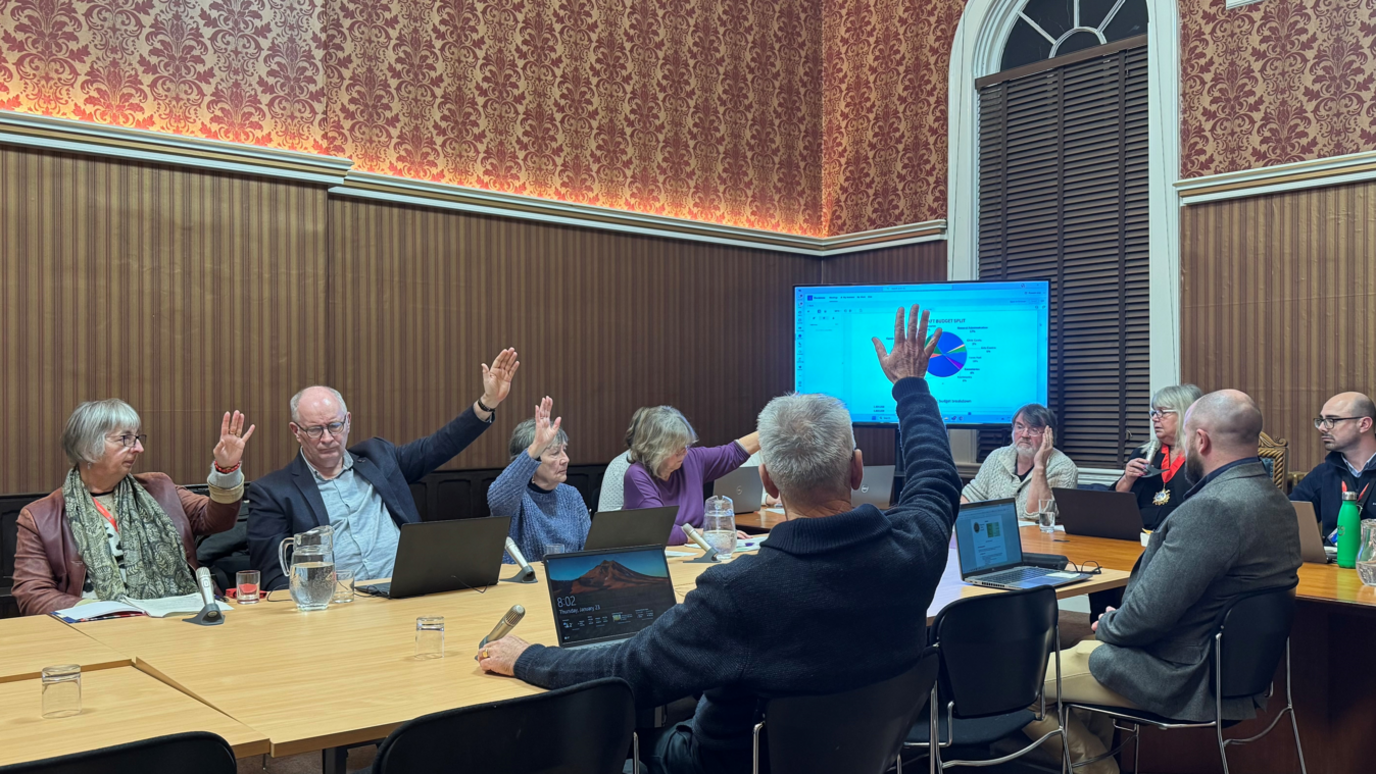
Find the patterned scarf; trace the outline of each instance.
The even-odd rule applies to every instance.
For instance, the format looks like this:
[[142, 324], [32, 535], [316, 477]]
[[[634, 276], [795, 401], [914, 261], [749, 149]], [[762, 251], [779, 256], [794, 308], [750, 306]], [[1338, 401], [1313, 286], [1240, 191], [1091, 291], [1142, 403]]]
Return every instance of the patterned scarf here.
[[115, 600], [124, 595], [137, 599], [154, 599], [196, 592], [196, 585], [187, 561], [179, 532], [156, 499], [130, 476], [126, 476], [114, 490], [114, 517], [118, 527], [126, 578], [122, 576], [109, 542], [105, 517], [98, 512], [92, 496], [83, 485], [77, 469], [72, 468], [63, 486], [65, 512], [97, 597], [102, 600]]

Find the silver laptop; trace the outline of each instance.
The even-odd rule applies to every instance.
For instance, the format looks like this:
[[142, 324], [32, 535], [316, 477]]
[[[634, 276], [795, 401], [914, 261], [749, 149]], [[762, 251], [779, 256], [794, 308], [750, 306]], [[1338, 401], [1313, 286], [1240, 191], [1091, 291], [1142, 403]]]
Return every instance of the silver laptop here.
[[662, 545], [646, 546], [546, 555], [544, 564], [560, 648], [576, 648], [611, 645], [628, 638], [652, 624], [678, 603]]
[[852, 506], [856, 507], [866, 504], [873, 505], [882, 510], [889, 508], [896, 468], [892, 465], [864, 466], [862, 482], [860, 488], [852, 490]]
[[1056, 587], [1082, 581], [1090, 576], [1084, 573], [1060, 571], [1024, 564], [1015, 501], [1007, 499], [960, 505], [955, 525], [956, 540], [962, 580], [975, 585], [1006, 589], [1024, 589], [1046, 586]]
[[759, 466], [741, 466], [715, 481], [713, 493], [716, 496], [725, 496], [732, 499], [735, 514], [759, 512], [763, 499], [763, 487], [759, 472]]
[[1303, 562], [1323, 564], [1327, 564], [1330, 560], [1325, 550], [1320, 528], [1313, 505], [1307, 501], [1291, 501], [1297, 518], [1302, 558]]

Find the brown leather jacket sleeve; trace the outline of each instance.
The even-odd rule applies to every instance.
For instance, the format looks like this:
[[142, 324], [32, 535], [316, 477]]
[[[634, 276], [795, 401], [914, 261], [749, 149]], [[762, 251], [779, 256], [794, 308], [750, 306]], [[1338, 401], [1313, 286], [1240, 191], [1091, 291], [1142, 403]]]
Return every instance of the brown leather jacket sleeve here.
[[81, 599], [79, 595], [64, 593], [59, 587], [43, 542], [36, 528], [33, 514], [27, 508], [22, 510], [18, 519], [13, 594], [23, 615], [40, 615], [75, 606]]
[[176, 491], [191, 527], [193, 535], [200, 536], [215, 534], [226, 531], [234, 527], [240, 508], [242, 497], [231, 503], [219, 503], [206, 496], [198, 495], [183, 487], [177, 486]]

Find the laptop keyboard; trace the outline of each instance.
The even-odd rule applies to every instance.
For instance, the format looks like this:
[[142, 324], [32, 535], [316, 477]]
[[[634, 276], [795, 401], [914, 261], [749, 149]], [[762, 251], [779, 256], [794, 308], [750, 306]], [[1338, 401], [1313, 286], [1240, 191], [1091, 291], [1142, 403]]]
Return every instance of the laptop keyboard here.
[[1045, 568], [1024, 566], [988, 575], [978, 576], [978, 580], [982, 582], [1000, 584], [1012, 584], [1043, 577], [1055, 571]]

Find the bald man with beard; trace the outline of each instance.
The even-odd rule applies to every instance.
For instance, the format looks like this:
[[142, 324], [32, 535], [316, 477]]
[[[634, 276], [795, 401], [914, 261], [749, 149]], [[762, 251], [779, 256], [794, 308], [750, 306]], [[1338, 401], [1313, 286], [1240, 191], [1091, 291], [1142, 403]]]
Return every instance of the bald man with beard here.
[[[1263, 416], [1251, 397], [1232, 389], [1203, 395], [1185, 414], [1186, 473], [1194, 482], [1181, 505], [1158, 526], [1132, 572], [1119, 609], [1110, 609], [1095, 623], [1096, 641], [1085, 641], [1062, 655], [1062, 695], [1066, 701], [1143, 709], [1173, 719], [1204, 722], [1215, 718], [1210, 657], [1211, 645], [1220, 611], [1244, 594], [1295, 584], [1301, 560], [1298, 531], [1292, 506], [1275, 485], [1257, 455]], [[1109, 723], [1091, 733], [1074, 714], [1066, 727], [1073, 760], [1083, 761], [1105, 754], [1113, 732]], [[1254, 718], [1263, 696], [1222, 701], [1224, 720]], [[1112, 774], [1118, 770], [1115, 760], [1108, 759], [1077, 770], [1091, 774]], [[1054, 726], [1055, 715], [1025, 729], [1035, 739]], [[1046, 682], [1047, 697], [1056, 696], [1054, 661]]]

